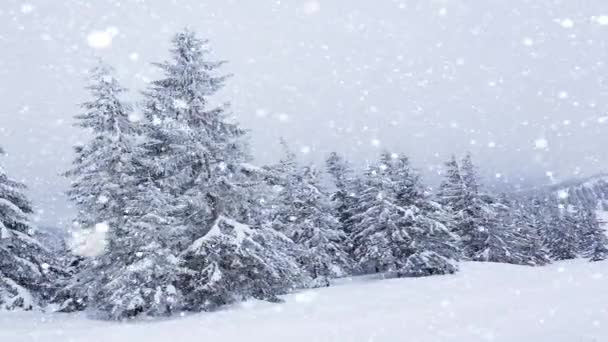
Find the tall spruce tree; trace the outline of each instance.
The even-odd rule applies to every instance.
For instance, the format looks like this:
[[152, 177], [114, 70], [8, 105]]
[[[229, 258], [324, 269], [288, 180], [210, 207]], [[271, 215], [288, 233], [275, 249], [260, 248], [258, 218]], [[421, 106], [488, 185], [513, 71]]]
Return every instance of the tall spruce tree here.
[[[225, 106], [209, 108], [209, 98], [223, 86], [226, 76], [214, 76], [216, 70], [224, 62], [207, 61], [207, 42], [199, 39], [191, 32], [186, 30], [175, 35], [172, 41], [171, 60], [156, 65], [163, 71], [163, 78], [153, 82], [144, 95], [143, 112], [145, 117], [143, 132], [145, 137], [143, 154], [138, 160], [139, 168], [138, 173], [147, 176], [128, 206], [135, 217], [130, 227], [130, 248], [136, 251], [134, 257], [123, 260], [123, 266], [117, 268], [120, 289], [110, 288], [120, 296], [105, 297], [112, 303], [135, 303], [136, 309], [126, 305], [112, 310], [128, 316], [135, 314], [167, 315], [176, 311], [190, 309], [187, 305], [188, 300], [182, 290], [189, 287], [184, 278], [189, 271], [180, 259], [180, 255], [194, 240], [207, 232], [215, 220], [229, 204], [223, 191], [231, 185], [229, 179], [237, 172], [235, 162], [242, 160], [239, 138], [244, 132], [234, 124], [228, 123], [225, 119], [227, 115]], [[137, 279], [135, 293], [142, 294], [132, 299], [126, 287], [132, 279]]]
[[[209, 98], [221, 88], [227, 77], [214, 75], [223, 62], [207, 61], [207, 43], [186, 30], [175, 35], [172, 41], [171, 60], [157, 65], [164, 73], [164, 78], [153, 82], [144, 95], [141, 143], [132, 159], [134, 182], [124, 197], [123, 210], [129, 215], [119, 229], [109, 229], [107, 250], [95, 260], [95, 269], [102, 270], [97, 277], [81, 277], [89, 290], [82, 297], [92, 311], [104, 318], [123, 319], [139, 315], [165, 316], [179, 311], [210, 309], [237, 299], [250, 296], [267, 297], [301, 286], [306, 282], [300, 268], [289, 267], [298, 263], [288, 254], [294, 244], [287, 238], [260, 224], [263, 185], [253, 167], [247, 163], [249, 154], [242, 129], [229, 121], [227, 106], [211, 107]], [[253, 223], [251, 239], [234, 238], [234, 229]], [[227, 222], [232, 228], [219, 229], [223, 234], [217, 236], [218, 227]]]
[[[79, 227], [89, 234], [88, 240], [99, 239], [95, 242], [105, 250], [85, 252], [87, 258], [79, 264], [76, 274], [65, 285], [54, 300], [59, 302], [61, 311], [83, 310], [90, 303], [99, 304], [103, 303], [90, 301], [102, 287], [107, 277], [113, 274], [110, 270], [125, 262], [119, 259], [126, 254], [136, 253], [129, 248], [131, 241], [122, 241], [133, 237], [129, 227], [132, 223], [131, 216], [128, 210], [131, 198], [137, 193], [137, 187], [142, 177], [138, 175], [135, 160], [140, 157], [142, 151], [137, 142], [139, 128], [138, 123], [133, 121], [131, 107], [120, 98], [127, 91], [118, 82], [111, 67], [101, 63], [91, 70], [88, 88], [92, 99], [82, 105], [83, 113], [75, 116], [76, 126], [91, 131], [91, 139], [85, 144], [75, 148], [76, 155], [72, 169], [65, 173], [71, 180], [71, 187], [68, 194], [78, 210], [75, 221]], [[81, 245], [76, 248], [83, 249]]]
[[127, 91], [118, 82], [114, 76], [114, 70], [109, 66], [101, 63], [91, 70], [88, 88], [91, 95], [91, 100], [82, 104], [83, 113], [75, 116], [76, 126], [90, 131], [92, 137], [86, 144], [75, 148], [76, 155], [72, 169], [65, 173], [72, 180], [68, 193], [69, 197], [79, 211], [75, 221], [80, 227], [91, 228], [102, 221], [116, 227], [124, 214], [125, 204], [125, 196], [133, 182], [132, 157], [138, 150], [134, 140], [138, 130], [138, 125], [129, 119], [133, 109], [120, 98]]
[[[144, 131], [148, 139], [146, 159], [142, 164], [150, 176], [145, 188], [158, 190], [159, 202], [171, 205], [150, 208], [161, 215], [170, 225], [156, 228], [167, 232], [164, 241], [170, 257], [174, 255], [181, 259], [177, 266], [178, 282], [172, 280], [164, 286], [173, 285], [178, 295], [171, 298], [183, 298], [183, 307], [188, 310], [210, 309], [234, 299], [263, 294], [270, 299], [273, 294], [283, 293], [302, 284], [302, 276], [292, 267], [270, 287], [269, 271], [279, 275], [281, 271], [273, 268], [293, 264], [288, 250], [293, 246], [281, 239], [268, 227], [256, 224], [260, 222], [262, 184], [246, 164], [250, 158], [244, 130], [230, 120], [227, 104], [212, 108], [210, 98], [222, 88], [228, 76], [217, 76], [217, 70], [224, 62], [209, 61], [208, 41], [198, 39], [193, 32], [186, 30], [175, 35], [172, 41], [171, 60], [158, 65], [164, 73], [164, 78], [154, 82], [145, 95], [145, 114], [148, 124]], [[248, 227], [256, 232], [251, 239], [234, 239], [234, 230]], [[217, 226], [225, 226], [223, 237], [211, 237], [218, 231]], [[239, 287], [232, 283], [235, 276], [240, 280]], [[239, 264], [245, 265], [237, 272], [232, 268]], [[259, 248], [252, 248], [254, 240]], [[204, 284], [201, 279], [208, 279]]]
[[184, 212], [177, 213], [188, 227], [199, 227], [202, 231], [192, 231], [199, 235], [209, 228], [219, 215], [236, 216], [240, 219], [243, 214], [243, 200], [234, 200], [249, 194], [240, 186], [240, 164], [250, 159], [244, 136], [246, 132], [230, 121], [227, 104], [212, 107], [209, 99], [223, 87], [228, 76], [217, 74], [224, 61], [210, 61], [208, 56], [210, 52], [207, 41], [197, 38], [193, 32], [186, 30], [175, 35], [172, 41], [171, 60], [156, 65], [162, 70], [164, 77], [152, 83], [151, 87], [145, 92], [144, 111], [148, 123], [145, 132], [148, 139], [147, 147], [148, 151], [146, 168], [151, 174], [150, 180], [166, 195], [181, 198]]
[[[22, 309], [29, 310], [42, 306], [52, 296], [57, 273], [52, 253], [35, 238], [34, 234], [36, 230], [30, 220], [32, 205], [24, 194], [25, 188], [23, 184], [8, 177], [4, 169], [0, 167], [0, 309]], [[4, 150], [0, 149], [0, 154], [4, 154]]]

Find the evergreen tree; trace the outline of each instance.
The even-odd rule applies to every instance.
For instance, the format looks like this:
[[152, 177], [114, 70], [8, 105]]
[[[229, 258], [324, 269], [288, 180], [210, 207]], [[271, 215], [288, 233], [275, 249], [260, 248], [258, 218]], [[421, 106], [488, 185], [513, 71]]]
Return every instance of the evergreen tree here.
[[542, 209], [537, 202], [531, 201], [530, 203], [514, 200], [509, 203], [509, 217], [506, 221], [508, 229], [512, 231], [518, 242], [518, 254], [522, 258], [517, 263], [535, 266], [541, 266], [550, 263], [549, 253], [544, 244], [543, 237], [543, 233], [546, 228], [543, 223], [542, 219], [539, 218], [539, 214]]
[[[56, 279], [57, 273], [56, 266], [51, 252], [34, 237], [35, 229], [28, 216], [32, 213], [32, 207], [30, 202], [24, 194], [25, 186], [21, 183], [9, 178], [4, 170], [0, 166], [0, 309], [22, 309], [29, 310], [43, 305], [53, 293], [54, 289], [53, 283]], [[1, 148], [0, 153], [5, 154]]]
[[329, 197], [322, 188], [320, 184], [318, 172], [310, 167], [306, 167], [301, 171], [301, 181], [300, 188], [297, 194], [298, 199], [293, 204], [293, 217], [297, 218], [292, 223], [296, 227], [296, 233], [293, 238], [295, 243], [303, 247], [305, 252], [304, 258], [301, 262], [315, 280], [321, 281], [325, 278], [342, 277], [351, 273], [353, 263], [347, 251], [350, 246], [350, 242], [345, 233], [340, 228], [339, 222], [334, 215], [329, 201]]
[[451, 273], [457, 270], [454, 262], [458, 257], [456, 237], [450, 233], [446, 223], [446, 217], [440, 205], [431, 201], [424, 195], [418, 175], [410, 166], [406, 157], [383, 153], [379, 163], [368, 168], [364, 180], [364, 187], [360, 197], [353, 209], [354, 254], [363, 272], [393, 272], [401, 276], [422, 276]]
[[454, 231], [460, 238], [464, 256], [472, 260], [513, 263], [521, 263], [523, 258], [518, 248], [520, 241], [504, 221], [509, 209], [508, 207], [489, 194], [481, 192], [477, 174], [470, 154], [466, 155], [462, 162], [461, 168], [454, 157], [447, 163], [446, 177], [439, 190], [438, 199], [449, 210], [454, 221]]
[[578, 211], [578, 229], [581, 235], [581, 245], [580, 247], [582, 256], [590, 259], [590, 261], [600, 261], [608, 258], [608, 239], [605, 230], [600, 223], [595, 212], [595, 208], [590, 208], [581, 202]]
[[396, 272], [401, 268], [406, 241], [403, 233], [400, 229], [399, 223], [403, 214], [397, 206], [393, 205], [395, 193], [381, 165], [370, 165], [366, 170], [362, 179], [362, 188], [355, 203], [350, 209], [350, 219], [349, 224], [352, 228], [353, 250], [353, 256], [358, 264], [358, 268], [364, 273], [391, 272]]
[[451, 156], [450, 160], [445, 163], [445, 178], [440, 185], [437, 194], [437, 201], [451, 211], [452, 213], [457, 214], [463, 211], [466, 207], [466, 193], [464, 183], [459, 164], [455, 156]]
[[343, 231], [344, 231], [348, 234], [351, 230], [347, 224], [350, 218], [349, 213], [349, 209], [356, 200], [356, 198], [358, 187], [358, 181], [349, 163], [341, 156], [335, 152], [332, 152], [326, 160], [326, 167], [333, 180], [336, 190], [331, 196], [331, 201], [336, 213], [336, 216], [339, 220]]
[[91, 93], [92, 99], [82, 105], [83, 113], [76, 116], [77, 126], [91, 131], [92, 137], [87, 144], [76, 148], [77, 156], [70, 171], [65, 174], [73, 180], [68, 195], [78, 209], [76, 221], [92, 238], [101, 239], [97, 243], [103, 246], [103, 250], [87, 253], [86, 258], [78, 261], [77, 271], [53, 300], [59, 302], [61, 311], [83, 310], [92, 302], [91, 310], [99, 311], [100, 315], [115, 318], [125, 318], [132, 313], [140, 313], [141, 307], [119, 310], [122, 299], [114, 299], [122, 292], [113, 290], [106, 292], [112, 295], [103, 296], [108, 285], [114, 286], [126, 280], [124, 286], [131, 285], [133, 290], [130, 294], [137, 295], [136, 285], [124, 270], [132, 259], [126, 256], [136, 254], [138, 250], [132, 248], [135, 240], [143, 241], [141, 233], [133, 228], [141, 223], [129, 210], [135, 198], [141, 198], [140, 187], [145, 178], [140, 174], [137, 161], [141, 160], [143, 152], [137, 141], [140, 127], [131, 117], [132, 113], [131, 107], [119, 98], [127, 91], [114, 79], [112, 67], [100, 63], [90, 72], [90, 82], [87, 88]]
[[76, 222], [80, 227], [91, 228], [102, 222], [107, 222], [111, 227], [116, 227], [124, 214], [125, 202], [125, 194], [129, 192], [133, 184], [132, 157], [138, 151], [134, 139], [138, 130], [137, 125], [129, 119], [132, 111], [129, 105], [124, 103], [120, 98], [126, 91], [114, 77], [112, 68], [101, 63], [91, 70], [88, 88], [93, 99], [82, 104], [83, 113], [76, 116], [76, 126], [91, 131], [92, 137], [86, 145], [75, 147], [76, 155], [72, 169], [65, 173], [71, 180], [71, 187], [67, 194], [77, 207], [78, 211]]
[[117, 230], [110, 230], [107, 235], [108, 245], [105, 253], [95, 259], [95, 263], [91, 270], [82, 277], [81, 283], [88, 288], [85, 299], [89, 304], [89, 310], [98, 317], [106, 319], [128, 319], [138, 315], [155, 316], [167, 316], [187, 309], [182, 291], [185, 286], [180, 282], [181, 276], [188, 271], [182, 266], [179, 257], [180, 251], [175, 249], [174, 237], [184, 230], [181, 221], [171, 215], [179, 208], [173, 198], [165, 196], [160, 189], [145, 183], [135, 189], [127, 204], [129, 219]]
[[[144, 132], [148, 138], [146, 160], [141, 164], [150, 176], [145, 188], [158, 190], [160, 206], [153, 206], [170, 225], [156, 228], [166, 231], [168, 256], [179, 255], [182, 259], [176, 271], [178, 282], [175, 287], [187, 310], [209, 309], [227, 302], [226, 298], [245, 298], [251, 296], [271, 298], [277, 294], [302, 285], [296, 270], [279, 270], [273, 268], [294, 264], [290, 254], [291, 245], [278, 238], [272, 228], [255, 224], [260, 222], [262, 194], [260, 181], [247, 164], [250, 158], [248, 147], [244, 139], [245, 131], [229, 120], [228, 106], [210, 107], [210, 97], [223, 87], [227, 77], [215, 75], [223, 62], [209, 61], [207, 42], [196, 37], [194, 33], [186, 30], [173, 37], [172, 60], [158, 65], [164, 73], [164, 78], [154, 82], [145, 95], [145, 114], [148, 124]], [[239, 227], [249, 227], [255, 231], [252, 238], [257, 244], [255, 250], [252, 243], [228, 237]], [[223, 270], [225, 282], [220, 281], [209, 273], [211, 269]], [[278, 284], [267, 278], [271, 272], [279, 276], [284, 271], [285, 275]], [[218, 237], [213, 237], [218, 230], [227, 232]], [[170, 283], [156, 284], [165, 287], [174, 284], [172, 278]], [[232, 284], [238, 277], [240, 284]], [[220, 229], [215, 229], [218, 225], [227, 227]], [[243, 262], [242, 269], [236, 266]]]
[[280, 301], [276, 296], [305, 286], [309, 281], [298, 262], [288, 253], [294, 246], [292, 241], [279, 232], [272, 229], [256, 229], [242, 224], [231, 219], [220, 216], [208, 233], [194, 242], [183, 254], [184, 266], [189, 270], [185, 275], [187, 302], [188, 307], [193, 310], [211, 310], [223, 305], [251, 298], [273, 301]]
[[334, 215], [329, 196], [320, 184], [319, 173], [312, 167], [299, 168], [296, 163], [295, 156], [283, 142], [285, 150], [285, 156], [277, 165], [272, 168], [279, 189], [276, 199], [276, 208], [272, 222], [274, 228], [279, 231], [284, 232], [298, 245], [300, 251], [297, 256], [303, 268], [307, 270], [314, 281], [313, 287], [327, 284], [327, 278], [341, 277], [351, 273], [353, 263], [347, 251], [350, 247], [350, 242], [345, 232], [340, 229], [340, 223]]
[[[164, 73], [164, 78], [154, 82], [145, 93], [141, 143], [131, 159], [133, 182], [129, 184], [121, 204], [126, 216], [121, 225], [107, 231], [107, 250], [92, 261], [93, 265], [76, 279], [80, 285], [71, 288], [79, 294], [64, 307], [81, 309], [80, 302], [89, 303], [89, 309], [104, 318], [123, 319], [139, 315], [165, 316], [179, 311], [207, 309], [228, 302], [217, 298], [232, 298], [278, 294], [302, 285], [297, 270], [278, 270], [271, 267], [286, 267], [297, 263], [289, 254], [293, 244], [288, 238], [280, 239], [272, 229], [260, 224], [263, 188], [258, 175], [248, 163], [249, 154], [242, 129], [228, 120], [227, 106], [209, 108], [209, 98], [221, 88], [226, 76], [214, 76], [216, 69], [224, 63], [207, 61], [207, 43], [188, 30], [175, 35], [173, 39], [172, 60], [158, 65]], [[241, 222], [254, 224], [251, 242], [241, 246], [223, 238], [213, 238], [220, 220], [234, 227]], [[223, 266], [227, 284], [207, 275], [212, 263]], [[275, 275], [282, 275], [280, 284], [268, 278], [271, 271]], [[244, 268], [232, 270], [241, 261]], [[232, 284], [238, 278], [240, 285]]]
[[[148, 151], [146, 169], [151, 175], [150, 179], [165, 195], [180, 198], [182, 210], [173, 214], [184, 220], [184, 226], [193, 228], [189, 233], [201, 236], [221, 214], [238, 219], [246, 217], [243, 206], [250, 194], [240, 171], [240, 164], [249, 160], [249, 154], [244, 138], [245, 131], [229, 121], [228, 104], [210, 108], [210, 98], [222, 88], [228, 76], [217, 76], [217, 70], [225, 62], [208, 60], [209, 49], [207, 41], [197, 38], [193, 32], [186, 30], [175, 35], [172, 41], [171, 60], [157, 65], [164, 73], [164, 78], [153, 82], [151, 88], [145, 92], [144, 111], [148, 123], [145, 132], [149, 142], [145, 145]], [[176, 243], [184, 243], [179, 238]]]
[[574, 259], [578, 257], [580, 252], [580, 237], [576, 219], [572, 212], [572, 207], [568, 205], [560, 204], [555, 198], [547, 202], [550, 211], [550, 220], [551, 228], [547, 230], [545, 238], [552, 260], [561, 260]]

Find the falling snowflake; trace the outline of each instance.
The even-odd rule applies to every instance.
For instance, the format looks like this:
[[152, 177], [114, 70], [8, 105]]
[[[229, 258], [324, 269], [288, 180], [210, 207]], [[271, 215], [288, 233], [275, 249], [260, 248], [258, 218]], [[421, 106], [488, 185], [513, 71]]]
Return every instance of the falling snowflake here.
[[109, 227], [107, 223], [103, 222], [99, 223], [98, 222], [95, 226], [95, 231], [101, 233], [105, 233], [109, 231]]
[[574, 25], [574, 21], [568, 18], [567, 18], [560, 21], [560, 25], [564, 28], [572, 28]]
[[102, 49], [110, 47], [112, 43], [113, 36], [107, 31], [92, 31], [87, 37], [87, 42], [90, 47], [97, 49]]
[[162, 121], [158, 116], [154, 116], [152, 120], [152, 124], [156, 126], [157, 126], [161, 125]]
[[321, 7], [319, 2], [317, 1], [307, 1], [304, 5], [303, 9], [305, 14], [310, 15], [314, 14], [320, 11]]
[[267, 117], [268, 113], [267, 110], [263, 109], [264, 108], [260, 108], [255, 111], [256, 116], [262, 118]]
[[558, 198], [562, 199], [566, 199], [570, 196], [569, 195], [568, 191], [564, 190], [560, 190], [558, 193]]
[[26, 3], [22, 4], [20, 9], [23, 14], [28, 14], [34, 11], [35, 8], [34, 5], [33, 5], [29, 3]]
[[381, 145], [381, 141], [378, 139], [372, 139], [370, 142], [372, 146], [377, 147], [379, 147]]
[[134, 113], [130, 113], [128, 116], [128, 120], [131, 122], [135, 123], [141, 121], [141, 117], [138, 114]]
[[308, 146], [302, 146], [300, 150], [301, 153], [306, 154], [310, 153], [311, 152], [311, 148]]
[[593, 18], [596, 23], [603, 26], [608, 25], [608, 15], [601, 15], [601, 16]]
[[532, 46], [534, 43], [533, 39], [529, 37], [525, 37], [522, 41], [522, 44], [526, 46]]
[[538, 138], [540, 139], [536, 139], [534, 143], [535, 145], [535, 149], [542, 150], [544, 150], [548, 148], [548, 141], [544, 138]]

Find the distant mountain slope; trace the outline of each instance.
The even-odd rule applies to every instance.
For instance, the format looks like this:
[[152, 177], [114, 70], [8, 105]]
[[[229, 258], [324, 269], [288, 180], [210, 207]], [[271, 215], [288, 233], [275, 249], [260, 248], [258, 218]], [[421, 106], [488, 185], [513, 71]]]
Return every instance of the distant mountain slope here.
[[592, 207], [596, 206], [599, 210], [608, 211], [608, 174], [602, 174], [583, 179], [569, 181], [555, 185], [549, 187], [549, 190], [561, 198], [567, 199], [568, 202], [573, 204], [577, 203], [581, 203], [587, 206]]
[[582, 204], [589, 207], [597, 209], [598, 220], [605, 225], [608, 231], [608, 174], [600, 174], [589, 177], [580, 179], [570, 180], [557, 184], [538, 187], [520, 192], [519, 195], [528, 198], [547, 198], [550, 196], [554, 196], [569, 204], [576, 205]]
[[600, 209], [608, 211], [608, 174], [599, 174], [590, 177], [578, 179], [574, 179], [551, 185], [545, 185], [523, 190], [517, 192], [517, 195], [527, 198], [535, 197], [538, 198], [545, 198], [552, 196], [565, 200], [569, 203], [582, 203], [585, 205], [594, 206], [598, 205]]

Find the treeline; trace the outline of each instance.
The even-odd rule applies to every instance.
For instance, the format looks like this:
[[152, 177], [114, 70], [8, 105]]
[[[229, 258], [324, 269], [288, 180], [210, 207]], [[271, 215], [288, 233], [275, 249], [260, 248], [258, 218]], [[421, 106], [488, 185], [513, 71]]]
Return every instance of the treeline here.
[[581, 257], [602, 261], [608, 254], [606, 237], [597, 220], [594, 208], [555, 197], [529, 198], [489, 194], [481, 185], [470, 155], [446, 162], [443, 182], [435, 192], [430, 192], [404, 154], [381, 153], [378, 160], [361, 171], [355, 171], [345, 159], [334, 152], [327, 158], [325, 171], [334, 181], [335, 189], [331, 191], [322, 185], [323, 170], [301, 165], [284, 141], [284, 155], [277, 164], [258, 167], [252, 164], [245, 131], [230, 119], [228, 104], [212, 108], [208, 99], [221, 89], [228, 77], [217, 74], [223, 62], [209, 60], [208, 43], [187, 30], [173, 36], [170, 61], [155, 64], [164, 74], [142, 92], [141, 117], [122, 98], [126, 90], [116, 80], [110, 67], [101, 64], [90, 73], [90, 100], [82, 105], [82, 113], [76, 116], [77, 125], [91, 132], [91, 140], [75, 149], [74, 164], [66, 174], [71, 180], [69, 196], [79, 210], [75, 221], [81, 229], [103, 233], [103, 251], [84, 257], [52, 255], [34, 239], [34, 229], [27, 219], [32, 207], [22, 194], [23, 186], [0, 174], [0, 305], [6, 308], [33, 308], [41, 305], [59, 311], [85, 311], [104, 319], [125, 319], [140, 315], [166, 316], [181, 312], [205, 311], [250, 298], [280, 301], [277, 296], [298, 289], [330, 285], [331, 278], [380, 272], [399, 277], [415, 277], [455, 273], [460, 259], [539, 266], [557, 260]]

